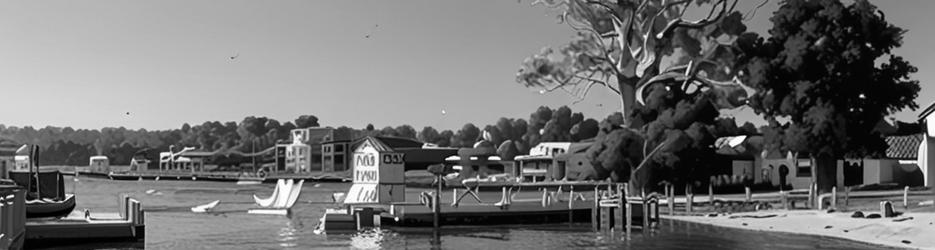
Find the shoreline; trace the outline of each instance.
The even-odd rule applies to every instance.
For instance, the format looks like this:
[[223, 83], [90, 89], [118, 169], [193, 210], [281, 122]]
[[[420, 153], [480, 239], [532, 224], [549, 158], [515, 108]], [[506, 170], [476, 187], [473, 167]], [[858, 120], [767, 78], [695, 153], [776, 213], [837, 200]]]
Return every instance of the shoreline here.
[[[851, 212], [842, 212], [828, 213], [824, 211], [810, 210], [770, 210], [766, 211], [735, 213], [727, 215], [720, 214], [716, 217], [679, 215], [673, 216], [664, 216], [662, 218], [725, 227], [767, 232], [778, 232], [830, 237], [890, 247], [905, 249], [935, 249], [935, 213], [919, 212], [908, 213], [897, 217], [872, 219], [860, 218], [850, 218]], [[746, 216], [768, 216], [775, 215], [774, 217], [762, 218], [742, 217]], [[892, 220], [913, 217], [908, 220], [897, 222]]]

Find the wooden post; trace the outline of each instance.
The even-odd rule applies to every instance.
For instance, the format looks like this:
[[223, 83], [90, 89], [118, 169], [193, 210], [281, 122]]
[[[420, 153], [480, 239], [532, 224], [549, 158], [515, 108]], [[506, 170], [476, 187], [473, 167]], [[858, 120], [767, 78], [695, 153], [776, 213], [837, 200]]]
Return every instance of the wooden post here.
[[627, 199], [625, 194], [626, 184], [622, 185], [616, 185], [616, 191], [619, 195], [617, 199], [617, 205], [614, 209], [614, 224], [612, 227], [616, 230], [622, 230], [624, 225], [625, 220], [623, 218], [625, 214], [624, 211], [626, 208]]
[[831, 203], [830, 209], [837, 209], [836, 204], [837, 197], [836, 192], [836, 187], [832, 187]]
[[649, 221], [650, 209], [649, 205], [646, 199], [646, 195], [644, 190], [642, 188], [641, 190], [641, 199], [643, 215], [643, 221], [642, 230], [646, 231], [649, 225]]
[[442, 186], [443, 180], [442, 175], [436, 175], [436, 182], [437, 182], [435, 194], [433, 198], [433, 223], [434, 229], [437, 233], [440, 229], [440, 220], [441, 222], [440, 213], [440, 198], [442, 190]]
[[626, 198], [624, 198], [625, 213], [626, 217], [626, 222], [625, 226], [626, 234], [629, 236], [632, 230], [632, 204], [626, 201]]
[[904, 190], [903, 199], [904, 210], [908, 210], [908, 198], [909, 186], [905, 186]]
[[600, 215], [600, 225], [601, 231], [610, 231], [612, 222], [610, 217], [611, 213], [610, 212], [611, 208], [609, 207], [601, 207], [600, 210], [601, 210]]
[[788, 201], [786, 192], [782, 191], [780, 191], [781, 201], [783, 208], [788, 210]]
[[670, 195], [667, 196], [668, 202], [667, 206], [668, 205], [670, 216], [673, 216], [674, 214], [674, 195], [675, 197], [674, 190], [674, 185], [669, 184], [666, 188], [668, 190], [668, 194]]
[[808, 197], [807, 206], [810, 208], [814, 208], [814, 191], [814, 183], [811, 183], [808, 190]]
[[749, 186], [745, 186], [745, 199], [748, 203], [749, 202], [752, 200], [752, 194], [751, 190]]
[[708, 186], [709, 199], [709, 203], [713, 206], [714, 200], [713, 186], [714, 185], [710, 184]]
[[851, 186], [847, 186], [845, 189], [845, 196], [844, 203], [846, 208], [849, 204], [849, 192], [851, 188]]
[[458, 190], [457, 188], [453, 188], [452, 191], [452, 206], [458, 206]]
[[686, 185], [686, 212], [691, 213], [693, 209], [692, 210], [693, 202], [693, 195], [691, 192], [691, 187], [690, 185]]
[[594, 188], [594, 197], [592, 211], [591, 216], [592, 226], [595, 232], [599, 230], [599, 223], [598, 219], [599, 215], [599, 189], [596, 185]]
[[575, 198], [574, 193], [574, 188], [573, 184], [570, 188], [568, 203], [568, 219], [569, 223], [573, 223], [574, 218], [573, 209], [573, 203]]

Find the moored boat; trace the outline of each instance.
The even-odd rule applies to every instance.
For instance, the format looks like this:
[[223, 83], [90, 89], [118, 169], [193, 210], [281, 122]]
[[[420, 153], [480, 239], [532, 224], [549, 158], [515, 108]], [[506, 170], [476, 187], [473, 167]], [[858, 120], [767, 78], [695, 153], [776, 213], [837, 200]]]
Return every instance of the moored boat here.
[[47, 169], [43, 170], [38, 167], [38, 159], [39, 151], [38, 146], [34, 145], [27, 150], [25, 145], [18, 153], [22, 154], [28, 153], [30, 155], [19, 158], [26, 162], [17, 164], [17, 168], [8, 172], [10, 179], [15, 183], [20, 186], [26, 187], [26, 218], [51, 217], [59, 217], [68, 215], [75, 207], [75, 194], [65, 194], [64, 183], [64, 177], [60, 171]]

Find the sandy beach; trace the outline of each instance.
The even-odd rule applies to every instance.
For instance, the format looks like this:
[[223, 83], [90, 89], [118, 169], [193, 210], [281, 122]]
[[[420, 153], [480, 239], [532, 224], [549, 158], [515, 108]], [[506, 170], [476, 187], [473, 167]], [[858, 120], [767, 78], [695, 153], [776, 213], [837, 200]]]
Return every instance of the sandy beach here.
[[[872, 219], [860, 218], [851, 218], [851, 212], [842, 212], [828, 213], [824, 211], [808, 210], [773, 210], [767, 211], [725, 214], [720, 214], [716, 217], [702, 216], [667, 216], [666, 218], [713, 225], [754, 230], [807, 234], [834, 237], [900, 248], [919, 249], [935, 249], [935, 213], [922, 212], [908, 213], [897, 217]], [[902, 221], [893, 221], [898, 219], [907, 219]]]

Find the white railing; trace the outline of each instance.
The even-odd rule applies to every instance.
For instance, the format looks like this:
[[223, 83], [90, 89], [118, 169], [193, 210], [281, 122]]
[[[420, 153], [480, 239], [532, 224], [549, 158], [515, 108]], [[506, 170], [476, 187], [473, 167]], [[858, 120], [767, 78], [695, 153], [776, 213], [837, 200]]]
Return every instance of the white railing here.
[[0, 190], [0, 248], [5, 249], [17, 249], [22, 247], [23, 238], [25, 234], [25, 190], [20, 188], [4, 188]]

